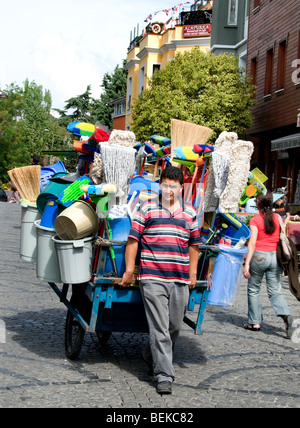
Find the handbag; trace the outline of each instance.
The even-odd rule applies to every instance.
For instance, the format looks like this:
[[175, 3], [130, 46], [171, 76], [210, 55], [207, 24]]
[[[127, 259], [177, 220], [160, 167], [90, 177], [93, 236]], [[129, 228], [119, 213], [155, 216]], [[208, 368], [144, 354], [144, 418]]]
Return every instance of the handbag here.
[[279, 237], [278, 247], [279, 245], [281, 248], [281, 253], [284, 258], [288, 261], [291, 259], [293, 254], [291, 246], [288, 238], [285, 232], [285, 227], [284, 229], [283, 221], [280, 215], [278, 215], [280, 225], [281, 229]]

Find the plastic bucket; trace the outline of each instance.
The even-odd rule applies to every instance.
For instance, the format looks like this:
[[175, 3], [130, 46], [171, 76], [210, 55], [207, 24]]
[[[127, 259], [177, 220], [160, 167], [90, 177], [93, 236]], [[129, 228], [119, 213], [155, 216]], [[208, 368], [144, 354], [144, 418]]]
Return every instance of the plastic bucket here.
[[60, 274], [57, 256], [56, 252], [52, 238], [55, 234], [55, 230], [51, 228], [44, 227], [40, 225], [40, 220], [35, 221], [37, 237], [37, 253], [36, 270], [37, 278], [43, 281], [54, 283], [60, 283], [62, 282]]
[[54, 225], [56, 232], [60, 239], [65, 240], [76, 240], [84, 238], [93, 235], [97, 232], [99, 219], [95, 211], [90, 205], [83, 201], [76, 201], [69, 207], [64, 210], [56, 219]]
[[36, 228], [34, 224], [35, 221], [41, 219], [41, 215], [36, 205], [27, 204], [21, 201], [21, 222], [20, 245], [20, 258], [25, 261], [32, 262], [36, 262]]
[[[112, 240], [119, 241], [123, 241], [127, 242], [129, 233], [131, 228], [131, 220], [129, 216], [126, 217], [113, 219], [108, 219], [109, 223], [112, 233]], [[120, 246], [113, 246], [113, 249], [118, 273], [118, 277], [122, 277], [124, 273], [126, 268], [125, 261], [125, 245]], [[114, 272], [114, 269], [110, 252], [108, 249], [105, 267], [105, 273]]]
[[55, 197], [48, 197], [48, 201], [43, 214], [40, 225], [44, 227], [52, 228], [53, 230], [54, 226], [54, 223], [58, 215], [58, 205]]
[[[38, 208], [41, 214], [43, 214], [46, 207], [48, 201], [48, 197], [54, 197], [58, 198], [58, 197], [71, 183], [68, 182], [60, 183], [49, 181], [49, 183], [39, 195], [36, 202]], [[61, 176], [66, 175], [65, 173], [61, 172], [53, 175], [52, 178]]]
[[229, 306], [233, 304], [242, 279], [243, 263], [243, 258], [247, 255], [248, 251], [247, 247], [237, 248], [220, 245], [220, 252], [216, 259], [212, 279], [213, 285], [208, 296], [207, 303], [214, 306]]
[[237, 231], [233, 226], [229, 226], [227, 230], [223, 233], [223, 237], [226, 239], [227, 238], [231, 239], [232, 244], [236, 244], [240, 239], [242, 237], [243, 237], [247, 240], [246, 241], [250, 238], [251, 233], [249, 228], [243, 223], [241, 223], [242, 225]]
[[63, 283], [72, 284], [77, 284], [87, 282], [91, 279], [93, 251], [92, 247], [93, 243], [93, 237], [89, 237], [79, 240], [68, 241], [60, 240], [57, 235], [52, 237], [52, 240], [56, 249], [61, 278]]
[[67, 173], [67, 171], [63, 162], [61, 161], [56, 162], [58, 163], [49, 166], [48, 168], [53, 170], [54, 173], [64, 172]]

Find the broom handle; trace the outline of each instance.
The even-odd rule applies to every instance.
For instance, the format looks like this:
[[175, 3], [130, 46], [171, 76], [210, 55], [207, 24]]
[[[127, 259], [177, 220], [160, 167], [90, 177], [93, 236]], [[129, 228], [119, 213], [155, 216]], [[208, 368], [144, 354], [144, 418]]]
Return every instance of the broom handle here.
[[155, 181], [156, 176], [159, 162], [160, 158], [158, 155], [155, 163], [155, 167], [154, 168], [152, 181]]
[[[192, 196], [192, 192], [194, 184], [198, 171], [198, 166], [196, 166], [193, 175], [191, 184], [188, 190], [187, 197], [186, 196], [186, 201], [189, 202]], [[192, 204], [192, 201], [191, 202]]]

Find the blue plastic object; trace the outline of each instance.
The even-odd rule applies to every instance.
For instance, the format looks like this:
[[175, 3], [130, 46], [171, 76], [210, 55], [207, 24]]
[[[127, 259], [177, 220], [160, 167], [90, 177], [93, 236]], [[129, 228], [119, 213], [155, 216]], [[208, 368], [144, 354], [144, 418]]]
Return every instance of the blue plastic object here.
[[232, 244], [236, 244], [240, 239], [242, 237], [243, 237], [247, 240], [246, 241], [250, 238], [251, 233], [249, 228], [243, 223], [241, 221], [241, 226], [237, 231], [233, 226], [229, 226], [223, 234], [222, 234], [225, 240], [227, 238], [231, 239]]
[[207, 303], [214, 306], [220, 306], [225, 307], [233, 304], [242, 279], [243, 263], [243, 258], [247, 255], [248, 251], [247, 247], [237, 248], [227, 246], [219, 245], [220, 251], [216, 259], [212, 279], [213, 284], [208, 297]]
[[128, 195], [128, 201], [132, 195], [134, 191], [138, 191], [137, 192], [138, 195], [141, 191], [146, 189], [151, 190], [157, 193], [160, 193], [160, 186], [158, 182], [154, 182], [146, 179], [145, 178], [140, 176], [136, 176], [131, 179], [129, 192]]
[[[131, 220], [129, 216], [125, 216], [127, 217], [112, 219], [108, 219], [109, 224], [112, 231], [112, 240], [119, 241], [123, 242], [128, 240], [128, 236], [131, 228]], [[125, 263], [125, 245], [120, 246], [113, 246], [118, 273], [118, 277], [122, 277], [124, 273], [126, 268]], [[110, 253], [108, 250], [106, 259], [105, 272], [107, 273], [115, 270], [114, 269]]]
[[41, 226], [49, 228], [54, 229], [54, 222], [58, 215], [58, 206], [56, 201], [57, 197], [51, 197], [51, 196], [47, 198], [48, 200], [40, 223]]

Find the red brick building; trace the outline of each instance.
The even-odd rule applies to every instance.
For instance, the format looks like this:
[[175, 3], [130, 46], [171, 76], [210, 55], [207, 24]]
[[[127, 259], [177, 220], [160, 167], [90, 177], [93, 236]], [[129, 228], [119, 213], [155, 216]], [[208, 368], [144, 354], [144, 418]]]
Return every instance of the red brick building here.
[[249, 139], [254, 142], [255, 148], [253, 159], [257, 162], [259, 167], [269, 179], [266, 184], [270, 190], [285, 186], [287, 181], [281, 177], [291, 177], [293, 182], [289, 182], [289, 201], [294, 203], [297, 183], [297, 177], [300, 172], [300, 128], [297, 124], [297, 116], [300, 112], [300, 9], [299, 0], [250, 0], [248, 38], [247, 73], [252, 75], [253, 82], [256, 86], [256, 104], [253, 108], [253, 124], [248, 131]]

